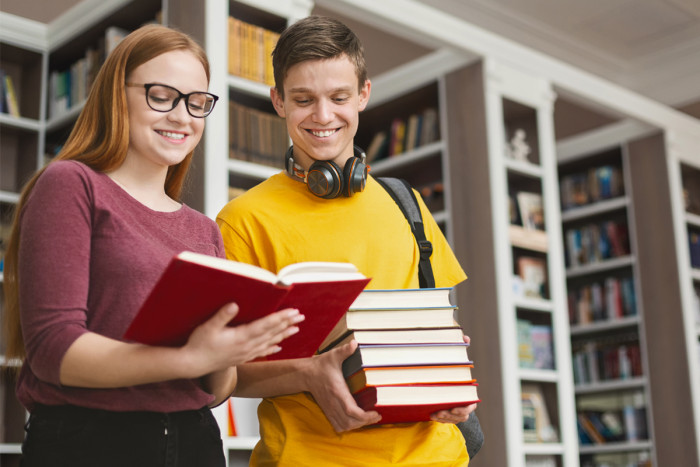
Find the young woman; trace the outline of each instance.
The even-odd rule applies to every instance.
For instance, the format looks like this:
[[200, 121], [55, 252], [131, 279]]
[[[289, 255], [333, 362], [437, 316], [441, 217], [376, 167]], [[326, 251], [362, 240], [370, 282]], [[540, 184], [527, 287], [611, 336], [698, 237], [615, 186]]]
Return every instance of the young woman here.
[[18, 205], [6, 259], [5, 279], [7, 356], [23, 360], [17, 384], [17, 396], [30, 413], [23, 453], [23, 466], [224, 466], [220, 434], [209, 408], [222, 402], [234, 389], [237, 378], [236, 365], [278, 351], [280, 341], [296, 332], [303, 317], [295, 310], [283, 310], [252, 323], [232, 328], [226, 325], [237, 312], [236, 304], [228, 304], [195, 330], [186, 344], [179, 348], [152, 347], [123, 341], [121, 337], [172, 256], [186, 249], [224, 258], [223, 242], [215, 222], [178, 201], [194, 149], [203, 134], [204, 119], [213, 110], [217, 97], [207, 92], [210, 70], [204, 51], [186, 35], [162, 26], [148, 25], [128, 35], [105, 61], [72, 133], [58, 157], [27, 184]]

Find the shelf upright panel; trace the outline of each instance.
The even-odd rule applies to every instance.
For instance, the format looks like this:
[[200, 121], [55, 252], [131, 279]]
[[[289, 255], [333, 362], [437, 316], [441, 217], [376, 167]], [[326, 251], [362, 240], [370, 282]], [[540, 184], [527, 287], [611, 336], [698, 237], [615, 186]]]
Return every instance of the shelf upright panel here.
[[[481, 460], [489, 465], [523, 466], [543, 454], [560, 466], [577, 466], [578, 462], [572, 376], [561, 239], [552, 114], [554, 95], [548, 82], [533, 77], [521, 71], [487, 59], [451, 73], [446, 76], [447, 94], [451, 96], [448, 106], [450, 169], [454, 203], [452, 208], [456, 253], [471, 278], [458, 286], [458, 303], [465, 327], [474, 342], [470, 354], [474, 359], [480, 384], [493, 402], [485, 401], [479, 409], [483, 429], [491, 447]], [[513, 242], [509, 204], [511, 190], [530, 190], [542, 198], [543, 227], [538, 227], [539, 243]], [[521, 368], [518, 339], [519, 322], [526, 318], [548, 326], [552, 336], [553, 368]], [[522, 425], [514, 420], [523, 420], [521, 387], [534, 385], [542, 391], [556, 437], [547, 441], [527, 442]], [[513, 287], [519, 257], [524, 255], [538, 256], [543, 261], [547, 279], [536, 296], [520, 296]], [[504, 155], [514, 126], [525, 125], [532, 151], [527, 160], [513, 160]], [[546, 246], [540, 246], [544, 237]]]
[[673, 222], [678, 259], [678, 271], [680, 279], [684, 337], [688, 362], [693, 428], [695, 441], [696, 465], [700, 465], [700, 291], [700, 267], [691, 251], [690, 232], [694, 229], [700, 230], [700, 207], [694, 200], [700, 200], [700, 151], [700, 135], [680, 134], [669, 130], [667, 137], [668, 156], [667, 161]]

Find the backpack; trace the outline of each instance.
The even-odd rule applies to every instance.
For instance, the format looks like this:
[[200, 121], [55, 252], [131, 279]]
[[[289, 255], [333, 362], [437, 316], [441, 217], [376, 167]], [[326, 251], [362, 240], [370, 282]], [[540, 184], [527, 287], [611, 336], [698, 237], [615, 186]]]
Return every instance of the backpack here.
[[[430, 259], [433, 250], [432, 245], [425, 235], [422, 217], [416, 197], [409, 183], [402, 179], [387, 177], [378, 177], [376, 179], [398, 205], [411, 227], [412, 232], [420, 249], [419, 272], [419, 280], [420, 288], [435, 288], [435, 282]], [[477, 414], [473, 411], [467, 420], [457, 424], [465, 440], [466, 447], [471, 460], [477, 454], [483, 444], [483, 434]]]

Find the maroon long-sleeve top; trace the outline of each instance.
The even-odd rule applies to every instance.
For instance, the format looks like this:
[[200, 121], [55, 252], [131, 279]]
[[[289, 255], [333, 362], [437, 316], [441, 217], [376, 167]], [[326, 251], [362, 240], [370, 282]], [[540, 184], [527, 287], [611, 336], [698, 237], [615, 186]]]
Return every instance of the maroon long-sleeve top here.
[[59, 368], [66, 351], [79, 336], [90, 331], [119, 340], [173, 254], [188, 250], [224, 257], [221, 237], [215, 222], [185, 205], [174, 212], [160, 212], [151, 210], [133, 198], [107, 176], [75, 161], [59, 161], [49, 165], [37, 182], [21, 215], [21, 234], [19, 258], [20, 311], [27, 356], [18, 381], [17, 396], [30, 411], [36, 403], [51, 405], [68, 404], [119, 411], [146, 410], [161, 412], [201, 408], [213, 400], [213, 396], [203, 391], [196, 380], [180, 380], [115, 389], [92, 389], [63, 386], [59, 380]]

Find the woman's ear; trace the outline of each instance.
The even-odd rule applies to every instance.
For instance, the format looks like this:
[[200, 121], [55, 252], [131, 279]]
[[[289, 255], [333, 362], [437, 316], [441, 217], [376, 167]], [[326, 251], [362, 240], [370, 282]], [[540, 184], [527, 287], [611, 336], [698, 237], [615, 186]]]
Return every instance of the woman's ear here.
[[271, 101], [278, 115], [283, 118], [286, 118], [284, 107], [284, 101], [282, 97], [278, 91], [276, 87], [270, 87], [270, 95]]

